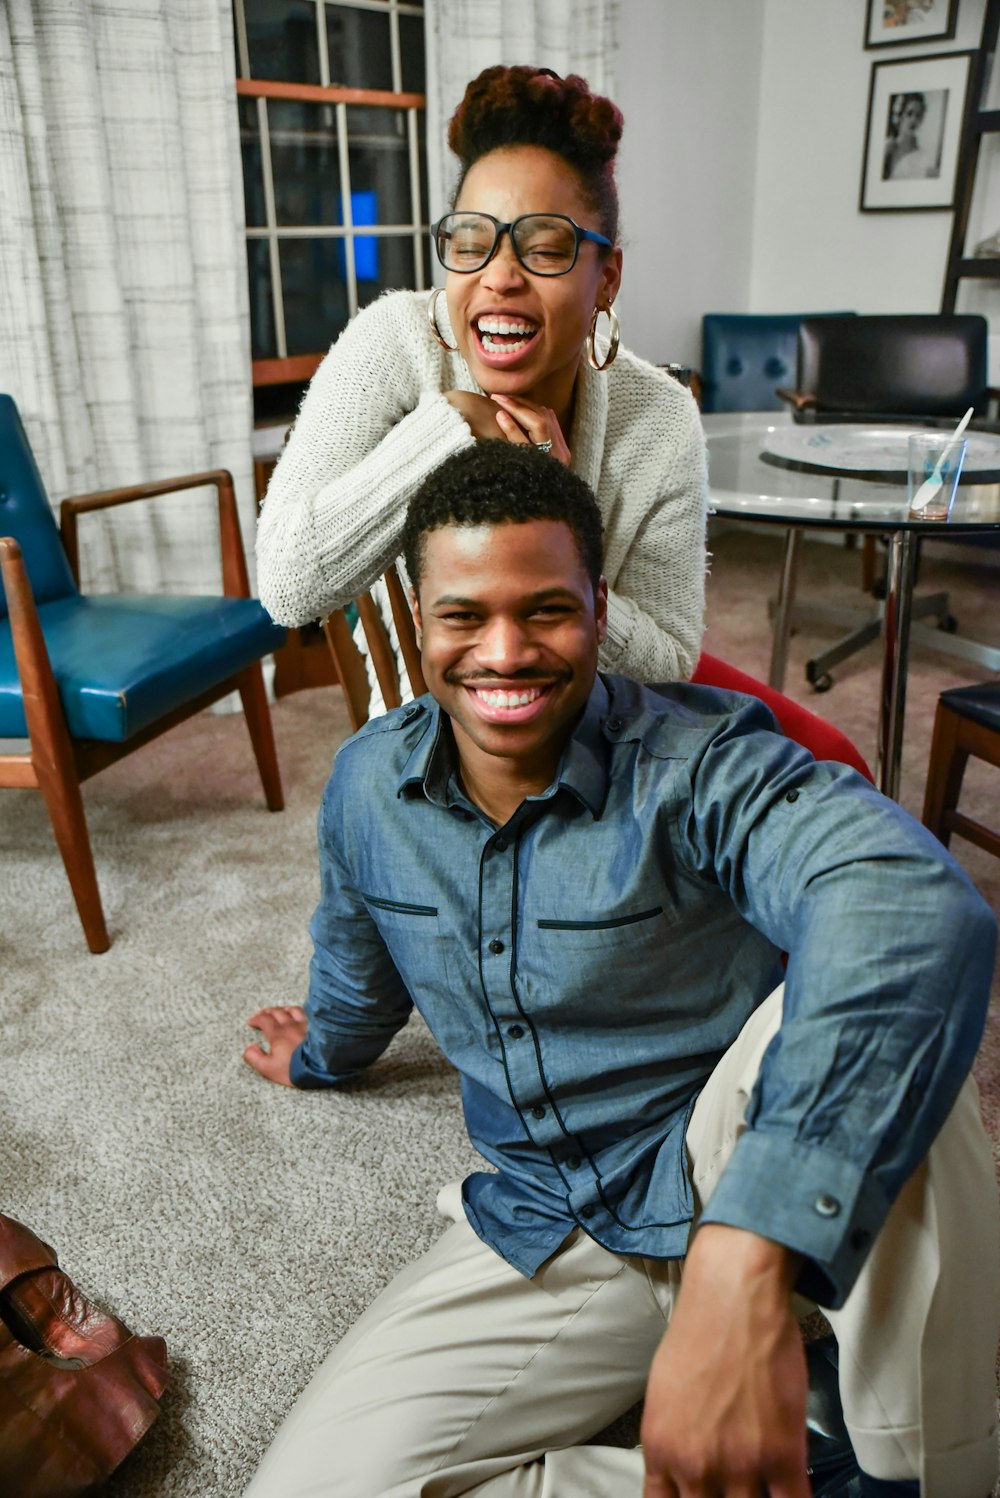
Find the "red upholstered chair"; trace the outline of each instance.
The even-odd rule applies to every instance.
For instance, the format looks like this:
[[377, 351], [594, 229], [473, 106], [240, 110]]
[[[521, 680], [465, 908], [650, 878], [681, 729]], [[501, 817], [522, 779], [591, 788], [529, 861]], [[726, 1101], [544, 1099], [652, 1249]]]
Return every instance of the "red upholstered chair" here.
[[868, 779], [873, 782], [871, 770], [850, 739], [837, 728], [776, 690], [714, 656], [703, 652], [691, 679], [696, 683], [744, 693], [759, 698], [771, 709], [784, 733], [809, 750], [817, 760], [831, 760], [844, 763], [856, 769]]

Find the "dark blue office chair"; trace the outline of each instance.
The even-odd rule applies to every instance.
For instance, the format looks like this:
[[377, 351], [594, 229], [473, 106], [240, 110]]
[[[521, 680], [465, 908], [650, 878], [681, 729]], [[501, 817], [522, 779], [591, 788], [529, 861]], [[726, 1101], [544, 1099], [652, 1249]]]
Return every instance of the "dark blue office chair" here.
[[[57, 526], [13, 399], [0, 394], [0, 740], [27, 740], [26, 745], [0, 749], [0, 787], [37, 788], [44, 796], [90, 950], [101, 953], [110, 945], [99, 893], [79, 783], [235, 689], [239, 691], [268, 807], [276, 812], [284, 805], [271, 721], [259, 661], [283, 642], [286, 631], [274, 625], [257, 600], [251, 598], [231, 475], [221, 470], [65, 500]], [[180, 597], [117, 595], [83, 596], [78, 587], [77, 515], [87, 512], [204, 485], [217, 490], [222, 558], [222, 596]]]
[[807, 313], [763, 314], [706, 313], [702, 320], [701, 408], [705, 412], [781, 410], [782, 402], [776, 393], [776, 387], [789, 384], [796, 376], [799, 327]]

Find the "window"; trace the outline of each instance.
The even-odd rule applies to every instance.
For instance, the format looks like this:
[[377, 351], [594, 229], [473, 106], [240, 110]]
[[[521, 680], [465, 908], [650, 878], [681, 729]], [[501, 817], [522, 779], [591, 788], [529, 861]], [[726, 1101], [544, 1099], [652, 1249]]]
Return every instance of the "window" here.
[[260, 393], [279, 384], [289, 410], [328, 347], [356, 311], [390, 287], [423, 287], [429, 284], [425, 157], [424, 24], [421, 0], [234, 0], [238, 103], [245, 193], [254, 383]]

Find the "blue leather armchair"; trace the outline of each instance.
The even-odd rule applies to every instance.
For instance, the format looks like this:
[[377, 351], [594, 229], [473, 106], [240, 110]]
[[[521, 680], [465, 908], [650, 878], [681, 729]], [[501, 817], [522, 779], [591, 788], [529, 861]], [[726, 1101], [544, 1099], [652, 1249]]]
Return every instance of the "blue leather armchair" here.
[[[14, 401], [9, 395], [0, 395], [0, 740], [27, 740], [0, 755], [0, 787], [34, 787], [44, 796], [89, 947], [99, 953], [110, 945], [98, 887], [79, 783], [235, 689], [239, 690], [268, 808], [279, 811], [284, 805], [272, 727], [259, 661], [286, 638], [255, 599], [251, 598], [231, 476], [222, 470], [63, 501], [58, 529]], [[205, 597], [82, 595], [78, 585], [77, 517], [86, 512], [206, 485], [217, 490], [222, 554], [222, 596]]]
[[807, 314], [750, 314], [706, 313], [702, 322], [701, 407], [706, 412], [781, 410], [783, 401], [776, 395], [776, 387], [794, 382], [796, 375], [799, 327]]

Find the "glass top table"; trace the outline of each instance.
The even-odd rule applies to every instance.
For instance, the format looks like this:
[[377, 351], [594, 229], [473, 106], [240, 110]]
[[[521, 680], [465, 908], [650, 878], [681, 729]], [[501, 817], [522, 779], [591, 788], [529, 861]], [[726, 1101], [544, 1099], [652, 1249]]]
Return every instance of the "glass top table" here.
[[917, 537], [931, 535], [941, 538], [1000, 531], [1000, 434], [970, 432], [970, 450], [949, 521], [908, 518], [906, 486], [906, 437], [920, 425], [796, 424], [787, 413], [713, 413], [702, 417], [709, 453], [709, 497], [712, 514], [779, 525], [788, 531], [775, 620], [769, 684], [782, 689], [800, 541], [804, 530], [813, 529], [877, 533], [889, 543], [889, 575], [882, 630], [883, 656], [876, 775], [881, 790], [895, 798], [898, 792]]

